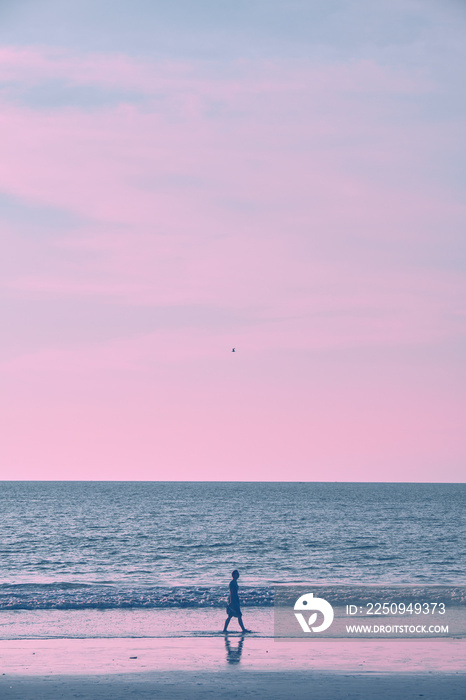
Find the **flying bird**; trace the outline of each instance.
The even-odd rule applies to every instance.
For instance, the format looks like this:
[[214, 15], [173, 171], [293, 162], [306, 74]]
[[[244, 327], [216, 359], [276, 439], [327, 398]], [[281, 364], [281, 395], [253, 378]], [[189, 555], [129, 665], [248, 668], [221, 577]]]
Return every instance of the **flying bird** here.
[[234, 349], [233, 347], [232, 352], [235, 352], [235, 348]]

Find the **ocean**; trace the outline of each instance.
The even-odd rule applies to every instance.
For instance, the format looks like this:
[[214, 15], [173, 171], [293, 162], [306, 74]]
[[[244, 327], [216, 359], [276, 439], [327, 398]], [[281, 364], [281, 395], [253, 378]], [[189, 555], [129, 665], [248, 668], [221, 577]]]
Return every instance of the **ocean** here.
[[228, 585], [233, 568], [240, 571], [240, 592], [246, 624], [252, 619], [256, 630], [270, 631], [275, 584], [373, 584], [381, 587], [396, 584], [411, 584], [421, 588], [432, 585], [464, 586], [466, 579], [466, 529], [464, 512], [466, 485], [449, 484], [281, 483], [224, 482], [1, 482], [0, 487], [0, 518], [2, 537], [0, 552], [0, 639], [56, 637], [202, 635], [218, 629], [223, 623]]

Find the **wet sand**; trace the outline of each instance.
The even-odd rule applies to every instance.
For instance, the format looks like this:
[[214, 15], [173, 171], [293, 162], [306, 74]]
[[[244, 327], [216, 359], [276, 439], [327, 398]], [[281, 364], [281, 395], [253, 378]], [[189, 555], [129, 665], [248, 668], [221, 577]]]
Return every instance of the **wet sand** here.
[[79, 698], [98, 700], [121, 700], [129, 698], [163, 698], [167, 700], [211, 698], [248, 698], [333, 700], [343, 698], [379, 698], [383, 700], [402, 700], [414, 698], [459, 700], [464, 698], [466, 645], [464, 640], [445, 640], [430, 642], [326, 642], [310, 643], [276, 642], [272, 639], [247, 637], [232, 634], [227, 637], [150, 639], [71, 639], [0, 641], [1, 674], [0, 679], [0, 697], [5, 700], [51, 700]]

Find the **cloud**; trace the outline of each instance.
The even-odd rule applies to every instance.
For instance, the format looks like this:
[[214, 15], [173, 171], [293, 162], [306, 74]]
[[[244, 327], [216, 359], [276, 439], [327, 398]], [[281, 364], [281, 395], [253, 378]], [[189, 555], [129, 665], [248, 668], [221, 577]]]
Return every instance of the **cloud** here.
[[236, 331], [260, 324], [247, 341], [253, 347], [273, 344], [313, 348], [360, 344], [423, 342], [457, 333], [459, 325], [445, 311], [458, 306], [463, 284], [461, 276], [449, 277], [438, 270], [446, 239], [450, 250], [457, 248], [466, 208], [448, 189], [429, 179], [439, 151], [454, 149], [456, 134], [406, 108], [406, 97], [421, 97], [435, 89], [415, 72], [396, 71], [365, 61], [347, 65], [298, 65], [288, 62], [239, 63], [222, 81], [198, 64], [159, 62], [108, 55], [78, 56], [66, 50], [7, 49], [1, 53], [2, 78], [28, 87], [57, 79], [72, 86], [141, 91], [149, 102], [100, 106], [90, 114], [84, 105], [27, 108], [6, 100], [0, 118], [0, 128], [5, 137], [0, 146], [0, 189], [31, 207], [31, 220], [50, 219], [50, 211], [69, 212], [58, 236], [41, 236], [27, 246], [31, 257], [13, 233], [3, 240], [9, 254], [3, 285], [10, 295], [48, 299], [102, 299], [116, 304], [202, 307], [235, 311]]
[[[394, 95], [423, 93], [432, 89], [415, 77], [364, 62], [349, 66], [299, 67], [285, 64], [239, 65], [236, 76], [215, 78], [194, 65], [137, 61], [123, 56], [76, 57], [66, 52], [4, 49], [2, 61], [4, 79], [35, 90], [41, 82], [62, 81], [71, 95], [78, 85], [78, 92], [65, 109], [54, 100], [30, 110], [9, 101], [6, 90], [0, 125], [6, 138], [1, 147], [0, 188], [12, 195], [48, 206], [64, 207], [78, 215], [118, 224], [154, 225], [166, 230], [181, 219], [180, 200], [185, 213], [204, 226], [201, 210], [209, 207], [208, 219], [266, 208], [303, 207], [303, 200], [329, 201], [336, 196], [345, 208], [347, 198], [359, 209], [361, 197], [375, 199], [366, 174], [375, 175], [389, 186], [400, 173], [400, 162], [409, 167], [404, 151], [411, 148], [416, 167], [420, 166], [427, 137], [435, 137], [435, 127], [428, 123], [421, 125], [402, 109], [403, 128], [394, 130], [385, 108]], [[141, 90], [148, 102], [142, 107], [139, 98], [114, 105], [107, 104], [87, 114], [88, 99], [84, 96], [81, 110], [79, 100], [84, 87], [105, 91]]]

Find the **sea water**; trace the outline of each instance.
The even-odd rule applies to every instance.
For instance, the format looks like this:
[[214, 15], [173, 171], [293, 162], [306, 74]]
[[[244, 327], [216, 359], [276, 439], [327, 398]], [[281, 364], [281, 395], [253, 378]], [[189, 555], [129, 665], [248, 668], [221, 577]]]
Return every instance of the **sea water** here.
[[419, 588], [442, 584], [463, 587], [466, 580], [466, 529], [464, 511], [466, 485], [447, 484], [276, 483], [174, 482], [1, 482], [0, 487], [0, 638], [119, 636], [151, 636], [207, 634], [222, 627], [231, 569], [240, 569], [240, 592], [246, 624], [251, 619], [259, 632], [270, 634], [274, 585], [294, 583], [373, 584], [380, 586], [409, 583]]

